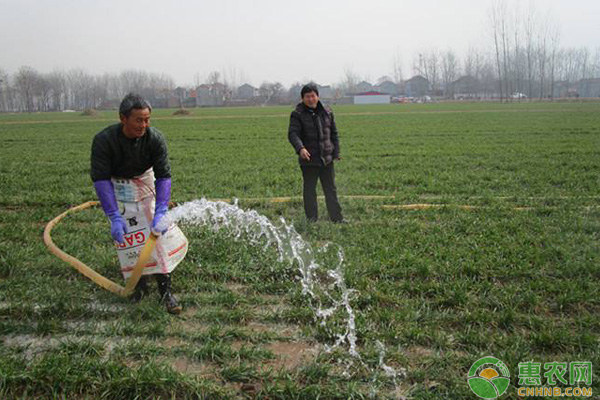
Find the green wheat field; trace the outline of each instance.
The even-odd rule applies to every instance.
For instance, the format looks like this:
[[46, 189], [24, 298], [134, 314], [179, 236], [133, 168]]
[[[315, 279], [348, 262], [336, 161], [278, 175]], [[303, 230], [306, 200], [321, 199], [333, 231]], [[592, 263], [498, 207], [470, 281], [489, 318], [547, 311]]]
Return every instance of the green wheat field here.
[[[320, 200], [320, 221], [308, 225], [303, 215], [301, 173], [287, 135], [290, 107], [191, 109], [188, 116], [173, 116], [173, 110], [154, 110], [152, 124], [166, 135], [172, 165], [174, 202], [181, 203], [199, 198], [238, 200], [240, 207], [261, 212], [275, 223], [283, 216], [315, 249], [331, 241], [345, 250], [344, 274], [347, 286], [357, 291], [352, 299], [361, 359], [349, 367], [347, 347], [324, 351], [336, 339], [315, 320], [314, 312], [301, 290], [296, 266], [278, 262], [276, 250], [253, 245], [205, 227], [181, 225], [190, 242], [189, 254], [173, 273], [174, 291], [186, 308], [180, 317], [167, 314], [156, 293], [136, 305], [97, 286], [47, 251], [41, 236], [47, 222], [70, 207], [96, 198], [88, 172], [92, 137], [104, 127], [117, 121], [116, 111], [83, 116], [78, 113], [0, 114], [0, 399], [187, 399], [318, 399], [377, 398], [414, 399], [474, 399], [466, 380], [470, 365], [488, 354], [504, 361], [511, 371], [511, 386], [502, 399], [517, 399], [518, 362], [587, 361], [594, 362], [594, 392], [600, 392], [600, 203], [600, 103], [446, 104], [361, 106], [333, 106], [340, 135], [342, 160], [336, 164], [337, 187], [347, 224], [328, 223], [324, 200]], [[90, 209], [65, 218], [53, 231], [54, 243], [102, 274], [122, 284], [117, 257], [110, 238], [108, 221], [99, 209]], [[406, 373], [392, 380], [381, 370], [377, 340], [385, 346], [384, 364]]]

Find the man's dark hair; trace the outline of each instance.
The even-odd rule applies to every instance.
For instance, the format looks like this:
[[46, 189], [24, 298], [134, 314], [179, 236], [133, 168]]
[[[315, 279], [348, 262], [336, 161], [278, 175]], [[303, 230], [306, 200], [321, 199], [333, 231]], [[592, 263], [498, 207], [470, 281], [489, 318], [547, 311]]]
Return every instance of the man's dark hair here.
[[301, 98], [303, 98], [306, 93], [315, 92], [318, 97], [319, 93], [319, 92], [316, 84], [312, 83], [311, 83], [304, 85], [301, 90]]
[[129, 117], [133, 109], [143, 109], [147, 108], [152, 112], [152, 108], [149, 102], [140, 95], [138, 94], [130, 93], [125, 96], [120, 104], [119, 110], [119, 114], [125, 117]]

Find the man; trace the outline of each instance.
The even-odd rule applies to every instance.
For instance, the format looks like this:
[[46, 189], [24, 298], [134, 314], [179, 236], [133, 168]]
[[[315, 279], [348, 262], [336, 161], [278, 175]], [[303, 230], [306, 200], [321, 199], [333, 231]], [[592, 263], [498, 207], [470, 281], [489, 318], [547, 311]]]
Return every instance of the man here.
[[329, 219], [335, 223], [341, 223], [345, 222], [342, 215], [335, 184], [334, 160], [340, 160], [338, 132], [335, 123], [332, 111], [324, 107], [319, 98], [318, 88], [313, 84], [307, 84], [301, 90], [301, 101], [291, 113], [288, 135], [289, 140], [299, 157], [299, 161], [303, 176], [303, 197], [305, 213], [308, 221], [313, 222], [318, 219], [318, 210], [316, 188], [317, 180], [320, 180], [325, 196]]
[[111, 222], [111, 236], [117, 244], [117, 251], [124, 279], [129, 277], [141, 250], [151, 232], [159, 236], [151, 262], [144, 266], [143, 273], [133, 295], [133, 300], [137, 302], [148, 293], [148, 275], [155, 275], [161, 300], [166, 306], [168, 313], [178, 314], [183, 310], [171, 292], [171, 272], [187, 253], [187, 240], [181, 231], [174, 224], [166, 228], [162, 227], [161, 220], [167, 212], [171, 194], [171, 172], [165, 139], [160, 131], [150, 126], [151, 106], [142, 96], [129, 93], [122, 101], [119, 110], [120, 123], [108, 127], [94, 136], [91, 153], [91, 177], [104, 212]]

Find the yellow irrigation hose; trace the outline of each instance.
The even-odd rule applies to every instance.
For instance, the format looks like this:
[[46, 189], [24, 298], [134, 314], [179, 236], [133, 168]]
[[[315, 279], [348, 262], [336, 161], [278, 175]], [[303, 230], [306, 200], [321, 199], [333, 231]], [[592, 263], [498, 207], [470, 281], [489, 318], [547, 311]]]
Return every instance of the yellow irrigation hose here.
[[56, 246], [52, 240], [51, 235], [52, 230], [67, 214], [83, 210], [98, 205], [99, 201], [90, 201], [69, 209], [56, 217], [46, 225], [43, 236], [44, 242], [50, 252], [69, 264], [95, 283], [107, 290], [123, 297], [127, 297], [132, 294], [134, 289], [142, 274], [143, 268], [149, 259], [156, 244], [157, 237], [152, 232], [142, 250], [130, 277], [127, 281], [125, 287], [123, 287], [100, 274], [76, 258], [66, 253]]
[[[46, 225], [43, 237], [44, 241], [50, 252], [69, 264], [95, 283], [109, 291], [123, 297], [131, 295], [142, 274], [143, 267], [148, 261], [156, 244], [157, 236], [151, 233], [146, 243], [142, 249], [139, 257], [130, 277], [127, 281], [125, 287], [118, 284], [101, 275], [85, 264], [76, 258], [64, 252], [53, 243], [51, 236], [51, 231], [67, 214], [83, 210], [98, 205], [99, 201], [90, 201], [69, 209], [53, 219]], [[416, 210], [434, 208], [439, 208], [452, 205], [436, 204], [405, 204], [403, 205], [383, 205], [383, 209], [401, 209]], [[239, 199], [244, 201], [261, 200], [269, 200], [274, 203], [288, 202], [297, 198], [291, 197], [274, 197], [269, 198]], [[395, 196], [340, 196], [352, 199], [365, 199], [369, 200], [393, 198]], [[475, 206], [462, 205], [455, 205], [456, 207], [466, 209], [475, 209], [479, 207]], [[515, 207], [516, 210], [526, 210], [531, 209], [528, 207]], [[230, 203], [231, 199], [219, 199]]]

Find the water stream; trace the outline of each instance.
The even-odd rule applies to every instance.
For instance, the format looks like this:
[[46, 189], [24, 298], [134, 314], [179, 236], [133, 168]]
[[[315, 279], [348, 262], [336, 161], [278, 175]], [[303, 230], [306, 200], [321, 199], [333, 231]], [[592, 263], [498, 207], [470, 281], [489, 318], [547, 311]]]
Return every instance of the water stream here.
[[[333, 343], [325, 344], [325, 351], [330, 352], [336, 349], [346, 349], [352, 358], [363, 364], [357, 345], [355, 313], [351, 304], [352, 299], [359, 294], [346, 286], [343, 273], [344, 253], [341, 247], [332, 243], [328, 243], [315, 250], [295, 229], [293, 225], [280, 218], [279, 224], [275, 225], [265, 216], [254, 210], [244, 210], [238, 206], [237, 200], [232, 204], [219, 201], [210, 201], [203, 198], [184, 203], [170, 210], [162, 222], [160, 229], [171, 223], [177, 223], [207, 227], [215, 231], [224, 231], [236, 240], [243, 240], [255, 246], [261, 246], [265, 249], [276, 248], [279, 262], [297, 266], [303, 295], [308, 296], [313, 307], [315, 319], [331, 333]], [[382, 362], [386, 350], [381, 343], [377, 341], [377, 348], [380, 354], [379, 367], [384, 371], [384, 376], [394, 381], [404, 373], [400, 370], [396, 370]], [[334, 265], [324, 265], [325, 259]], [[335, 319], [337, 323], [329, 323]]]

